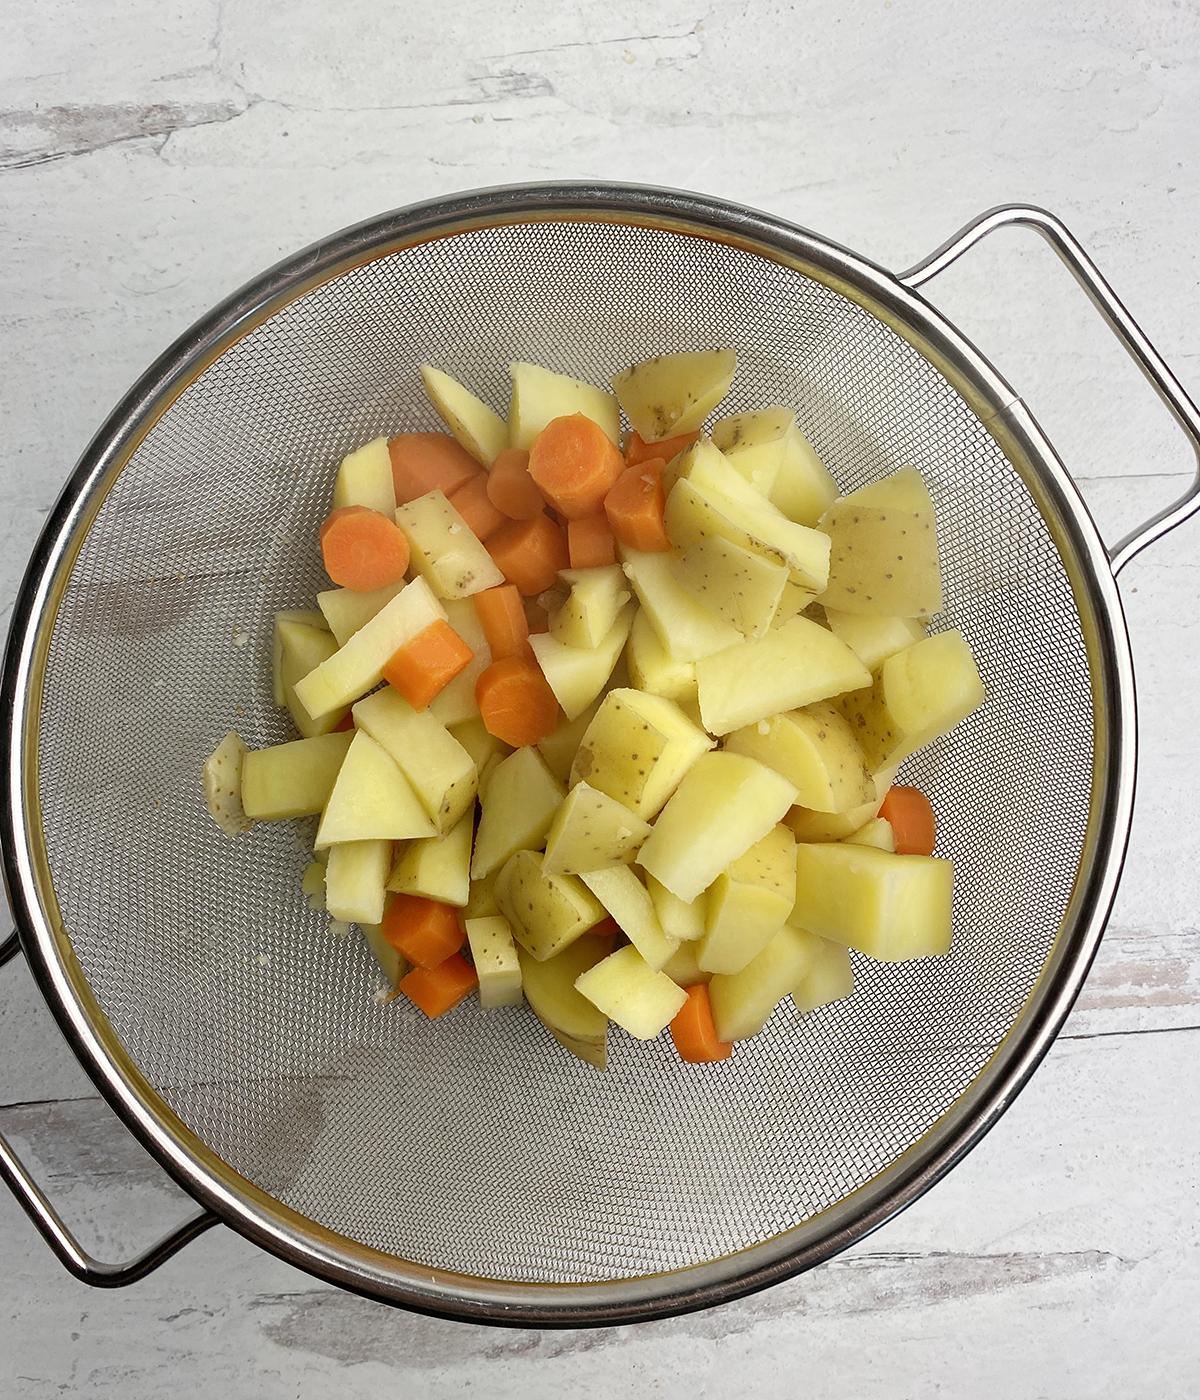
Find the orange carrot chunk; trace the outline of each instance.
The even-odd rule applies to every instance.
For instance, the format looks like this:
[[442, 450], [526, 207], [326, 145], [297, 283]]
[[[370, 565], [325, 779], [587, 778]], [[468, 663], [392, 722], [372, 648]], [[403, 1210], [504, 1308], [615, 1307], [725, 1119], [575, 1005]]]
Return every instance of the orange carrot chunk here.
[[649, 444], [645, 443], [635, 430], [625, 447], [625, 458], [628, 466], [635, 466], [656, 458], [661, 458], [668, 463], [694, 441], [698, 440], [700, 434], [698, 430]]
[[598, 424], [580, 413], [553, 419], [535, 438], [530, 448], [529, 474], [551, 505], [568, 519], [578, 519], [596, 513], [625, 466], [621, 453]]
[[417, 711], [424, 710], [430, 702], [473, 658], [473, 651], [445, 619], [438, 619], [418, 632], [396, 651], [383, 669], [383, 676]]
[[615, 541], [606, 516], [603, 512], [567, 522], [567, 531], [569, 558], [572, 570], [610, 565], [615, 562]]
[[481, 673], [476, 684], [476, 699], [485, 727], [490, 733], [515, 747], [534, 745], [550, 735], [556, 727], [558, 718], [558, 702], [539, 666], [525, 657], [512, 655], [494, 662]]
[[670, 1024], [671, 1035], [680, 1058], [689, 1063], [704, 1063], [728, 1059], [732, 1053], [733, 1043], [718, 1040], [714, 1024], [707, 984], [700, 983], [686, 989], [688, 1000]]
[[895, 849], [898, 854], [930, 856], [933, 852], [936, 835], [935, 815], [928, 799], [918, 788], [904, 785], [894, 785], [889, 790], [880, 809], [879, 815], [888, 821], [892, 827], [895, 840]]
[[518, 589], [512, 584], [505, 584], [478, 592], [473, 598], [476, 612], [488, 642], [493, 659], [497, 660], [509, 655], [520, 655], [533, 659], [528, 643], [529, 628], [524, 605]]
[[529, 453], [522, 449], [506, 449], [497, 454], [487, 478], [487, 493], [492, 502], [506, 517], [516, 520], [532, 519], [543, 513], [546, 502], [541, 492], [529, 474]]
[[484, 541], [507, 521], [508, 517], [495, 507], [488, 494], [489, 476], [481, 471], [447, 497], [477, 539]]
[[436, 489], [449, 496], [479, 473], [479, 465], [452, 436], [441, 433], [404, 433], [389, 440], [389, 450], [397, 505], [403, 504]]
[[400, 980], [398, 986], [428, 1017], [435, 1018], [452, 1009], [478, 985], [478, 978], [474, 968], [460, 955], [455, 953], [433, 968], [416, 966]]
[[364, 506], [353, 505], [333, 510], [321, 525], [319, 535], [326, 572], [335, 584], [355, 591], [368, 592], [398, 582], [403, 576], [409, 561], [409, 546], [406, 538], [393, 521], [383, 514]]
[[530, 520], [512, 521], [499, 529], [488, 539], [486, 548], [507, 581], [515, 585], [523, 596], [534, 596], [551, 587], [556, 581], [558, 572], [569, 567], [569, 554], [565, 532], [544, 513]]
[[604, 509], [610, 527], [617, 540], [631, 548], [643, 552], [668, 552], [672, 547], [664, 528], [665, 499], [662, 478], [666, 463], [659, 457], [626, 469], [604, 499]]
[[465, 933], [452, 906], [421, 896], [398, 894], [387, 909], [380, 927], [384, 938], [411, 963], [426, 968], [433, 968], [460, 949], [465, 939]]

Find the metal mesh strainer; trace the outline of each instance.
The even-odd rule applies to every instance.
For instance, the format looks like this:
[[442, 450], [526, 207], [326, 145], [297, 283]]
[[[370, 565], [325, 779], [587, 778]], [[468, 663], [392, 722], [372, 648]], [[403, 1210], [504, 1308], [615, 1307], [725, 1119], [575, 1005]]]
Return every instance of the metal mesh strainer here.
[[[102, 1089], [172, 1173], [221, 1217], [290, 1260], [352, 1288], [425, 1309], [497, 1322], [610, 1322], [703, 1305], [772, 1281], [840, 1249], [913, 1197], [985, 1131], [1045, 1051], [1083, 978], [1110, 903], [1128, 826], [1132, 781], [1132, 683], [1112, 572], [1078, 497], [1023, 407], [976, 353], [898, 280], [844, 250], [762, 216], [697, 198], [624, 188], [560, 187], [490, 192], [387, 216], [292, 260], [215, 312], [154, 368], [100, 434], [51, 521], [32, 567], [5, 677], [11, 724], [9, 878], [27, 949], [54, 1009]], [[482, 1016], [470, 1005], [433, 1024], [404, 1002], [379, 1005], [372, 961], [356, 940], [338, 941], [298, 895], [308, 833], [280, 823], [230, 844], [205, 815], [197, 778], [204, 756], [230, 727], [256, 747], [292, 737], [270, 698], [270, 620], [276, 608], [307, 605], [322, 582], [312, 542], [338, 458], [377, 433], [437, 427], [415, 367], [431, 360], [502, 404], [510, 359], [527, 359], [598, 382], [647, 353], [731, 343], [741, 364], [727, 410], [786, 402], [845, 490], [911, 462], [919, 466], [937, 503], [947, 605], [940, 623], [966, 632], [990, 694], [987, 707], [905, 769], [932, 797], [958, 874], [955, 944], [948, 958], [892, 967], [859, 960], [855, 996], [798, 1022], [783, 1010], [726, 1065], [685, 1067], [662, 1045], [616, 1036], [606, 1076], [566, 1057], [525, 1010]]]

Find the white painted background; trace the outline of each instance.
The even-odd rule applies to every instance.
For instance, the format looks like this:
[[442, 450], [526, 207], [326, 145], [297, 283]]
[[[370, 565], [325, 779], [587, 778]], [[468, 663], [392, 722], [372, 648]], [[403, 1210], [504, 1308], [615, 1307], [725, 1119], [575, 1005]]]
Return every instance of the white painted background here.
[[[608, 178], [687, 187], [760, 206], [903, 268], [989, 204], [1021, 198], [1055, 209], [1085, 243], [1193, 393], [1200, 390], [1200, 12], [1196, 0], [775, 2], [714, 0], [446, 0], [441, 4], [313, 0], [7, 0], [0, 23], [0, 604], [6, 617], [40, 521], [89, 436], [139, 371], [211, 304], [282, 255], [374, 212], [456, 190], [527, 179]], [[1129, 861], [1105, 946], [1066, 1032], [1004, 1122], [942, 1185], [888, 1227], [823, 1269], [745, 1302], [683, 1320], [606, 1332], [502, 1332], [407, 1317], [318, 1284], [218, 1229], [143, 1283], [119, 1294], [94, 1294], [61, 1272], [12, 1201], [0, 1196], [0, 1393], [12, 1395], [299, 1397], [636, 1395], [1162, 1397], [1200, 1394], [1198, 1211], [1200, 968], [1196, 816], [1197, 528], [1190, 525], [1127, 570], [1121, 580], [1140, 684], [1143, 762]], [[1183, 440], [1048, 251], [1030, 235], [1005, 233], [944, 277], [930, 293], [1004, 371], [1047, 428], [1110, 538], [1181, 489], [1193, 465]], [[174, 1219], [186, 1205], [112, 1124], [17, 963], [0, 972], [0, 1115], [91, 1247], [119, 1256]]]

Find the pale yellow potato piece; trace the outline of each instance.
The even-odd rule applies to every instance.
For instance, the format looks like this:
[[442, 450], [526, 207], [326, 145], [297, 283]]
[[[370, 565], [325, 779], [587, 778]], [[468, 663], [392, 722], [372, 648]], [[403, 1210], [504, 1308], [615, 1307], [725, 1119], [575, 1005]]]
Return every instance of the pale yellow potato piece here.
[[630, 602], [624, 607], [599, 645], [589, 650], [564, 645], [549, 633], [530, 634], [529, 643], [548, 683], [568, 720], [578, 718], [604, 690], [627, 639], [636, 609]]
[[819, 939], [812, 962], [792, 992], [792, 1001], [798, 1013], [806, 1014], [822, 1006], [848, 997], [853, 992], [854, 980], [849, 951], [845, 946], [825, 939]]
[[620, 802], [646, 822], [654, 818], [698, 757], [714, 746], [714, 741], [684, 714], [674, 702], [627, 687], [608, 692], [580, 743], [570, 777], [571, 785], [583, 781]]
[[438, 597], [444, 599], [462, 599], [505, 582], [503, 574], [454, 506], [439, 489], [396, 507], [395, 520], [408, 540], [411, 552], [410, 566], [424, 578]]
[[384, 937], [380, 924], [360, 924], [359, 926], [366, 943], [380, 969], [394, 992], [400, 980], [409, 969], [409, 963]]
[[627, 946], [616, 951], [580, 975], [575, 982], [576, 989], [610, 1019], [638, 1039], [649, 1040], [661, 1033], [687, 1001], [686, 993], [666, 975], [648, 964], [635, 947]]
[[508, 419], [510, 446], [527, 450], [538, 433], [554, 419], [579, 413], [597, 423], [616, 446], [620, 447], [620, 409], [616, 398], [610, 393], [591, 384], [524, 362], [509, 364], [513, 384]]
[[950, 630], [925, 639], [887, 658], [873, 684], [841, 697], [837, 703], [860, 743], [867, 760], [874, 769], [896, 765], [924, 745], [949, 732], [984, 702], [985, 692], [968, 644], [960, 631]]
[[432, 404], [460, 445], [483, 466], [490, 468], [496, 456], [508, 446], [508, 426], [503, 418], [451, 376], [443, 371], [427, 364], [421, 364], [420, 370], [425, 388]]
[[867, 822], [856, 831], [843, 839], [846, 844], [866, 845], [888, 852], [895, 852], [895, 841], [894, 832], [890, 822], [881, 817], [875, 817]]
[[308, 898], [308, 906], [313, 911], [325, 911], [325, 881], [327, 852], [315, 853], [315, 858], [306, 866], [301, 878], [301, 890]]
[[748, 965], [736, 973], [714, 975], [708, 984], [715, 1029], [719, 1040], [730, 1042], [748, 1039], [762, 1030], [778, 1003], [799, 984], [817, 956], [817, 940], [804, 929], [786, 923]]
[[677, 701], [694, 700], [697, 694], [694, 662], [674, 660], [668, 653], [644, 609], [639, 608], [634, 618], [625, 652], [631, 687]]
[[523, 746], [495, 766], [481, 800], [481, 811], [471, 868], [471, 879], [479, 880], [504, 864], [517, 850], [538, 848], [542, 845], [555, 815], [566, 794], [565, 788], [553, 776], [537, 749]]
[[522, 999], [522, 976], [517, 947], [507, 920], [498, 915], [465, 920], [464, 926], [478, 980], [478, 995], [480, 1006], [486, 1009], [519, 1004]]
[[698, 429], [706, 417], [727, 394], [736, 370], [736, 352], [730, 348], [711, 351], [664, 354], [638, 363], [614, 377], [612, 385], [624, 414], [647, 444]]
[[236, 836], [249, 830], [253, 824], [242, 807], [242, 768], [247, 747], [236, 732], [230, 731], [205, 762], [202, 779], [206, 807], [215, 822], [228, 836]]
[[832, 633], [799, 615], [783, 626], [771, 629], [763, 638], [747, 641], [697, 662], [698, 697], [706, 730], [720, 736], [781, 712], [795, 709], [869, 684], [870, 674], [852, 651]]
[[277, 676], [285, 705], [301, 735], [306, 738], [331, 732], [342, 720], [348, 711], [347, 705], [337, 706], [315, 720], [295, 696], [295, 684], [338, 651], [338, 643], [328, 628], [277, 615], [275, 625], [275, 636], [278, 653]]
[[556, 955], [603, 919], [605, 910], [580, 879], [573, 875], [544, 875], [542, 869], [542, 854], [520, 849], [504, 864], [495, 881], [494, 896], [500, 912], [508, 921], [517, 942], [539, 962]]
[[635, 873], [626, 864], [613, 867], [581, 873], [580, 878], [616, 922], [651, 968], [658, 969], [667, 961], [677, 946], [676, 941], [664, 932], [649, 894]]
[[704, 891], [692, 901], [681, 900], [651, 875], [646, 874], [646, 887], [665, 933], [672, 939], [689, 942], [701, 939], [705, 932], [707, 901]]
[[[274, 614], [272, 671], [274, 704], [280, 708], [284, 708], [287, 702], [283, 685], [282, 666], [283, 636], [281, 632], [281, 624], [296, 623], [328, 632], [328, 628], [323, 615], [317, 610], [279, 610]], [[336, 649], [336, 643], [331, 649], [329, 654]]]
[[795, 413], [786, 407], [774, 406], [721, 418], [712, 427], [712, 440], [744, 478], [765, 496], [769, 496], [777, 478], [787, 445], [788, 430], [795, 426]]
[[782, 521], [782, 515], [767, 499], [764, 493], [746, 478], [710, 438], [701, 437], [686, 448], [672, 460], [663, 476], [663, 488], [668, 494], [679, 479], [688, 480], [701, 491]]
[[375, 590], [360, 592], [347, 588], [337, 588], [317, 593], [317, 602], [327, 625], [340, 647], [374, 617], [406, 587], [405, 580]]
[[576, 978], [607, 955], [611, 946], [610, 940], [585, 934], [556, 957], [540, 962], [518, 945], [523, 993], [532, 1011], [563, 1048], [601, 1070], [606, 1068], [608, 1018], [574, 988]]
[[386, 903], [385, 886], [391, 859], [392, 841], [384, 839], [352, 841], [333, 845], [329, 850], [325, 880], [327, 909], [332, 919], [363, 925], [379, 925], [382, 921]]
[[434, 836], [435, 829], [407, 778], [388, 753], [366, 733], [358, 729], [354, 734], [325, 807], [314, 845], [317, 850], [336, 844], [378, 840], [401, 840]]
[[449, 623], [471, 650], [474, 656], [464, 670], [454, 677], [430, 703], [428, 709], [443, 725], [450, 726], [478, 718], [479, 712], [475, 696], [476, 684], [480, 675], [493, 662], [490, 649], [472, 598], [446, 600], [444, 606]]
[[346, 456], [340, 465], [333, 492], [333, 509], [355, 506], [364, 506], [392, 518], [396, 505], [393, 477], [387, 438], [380, 436]]
[[339, 706], [349, 705], [380, 683], [384, 666], [403, 644], [432, 622], [446, 617], [446, 612], [422, 578], [413, 580], [331, 656], [294, 685], [297, 700], [315, 720]]
[[781, 823], [724, 870], [709, 889], [706, 904], [706, 931], [698, 952], [698, 965], [708, 972], [727, 974], [738, 972], [757, 956], [791, 915], [795, 892], [795, 836]]
[[555, 640], [568, 647], [588, 649], [601, 645], [632, 596], [619, 564], [584, 569], [560, 571], [559, 578], [570, 590], [566, 600], [549, 618], [550, 634]]
[[571, 788], [555, 816], [546, 838], [544, 873], [577, 873], [630, 863], [651, 829], [648, 824], [614, 799], [582, 782]]
[[805, 526], [816, 527], [821, 517], [838, 496], [836, 483], [803, 433], [793, 424], [786, 434], [782, 459], [769, 495], [770, 501], [790, 519]]
[[724, 741], [726, 750], [751, 756], [782, 774], [798, 789], [797, 804], [816, 811], [845, 812], [862, 805], [875, 795], [874, 783], [861, 748], [847, 720], [830, 702], [817, 702], [808, 707], [774, 715], [730, 732]]
[[242, 761], [242, 806], [250, 819], [279, 820], [320, 814], [330, 798], [341, 766], [354, 738], [348, 731], [321, 735], [247, 752]]
[[428, 898], [463, 909], [470, 900], [470, 868], [474, 828], [473, 813], [469, 812], [446, 835], [410, 841], [400, 853], [386, 885], [389, 891]]
[[826, 605], [824, 612], [830, 629], [854, 651], [869, 671], [876, 674], [889, 657], [925, 638], [927, 634], [925, 624], [918, 618], [875, 616], [845, 612]]
[[892, 854], [869, 846], [832, 842], [820, 844], [798, 844], [796, 898], [792, 921], [818, 935], [849, 946], [881, 961], [900, 961], [946, 953], [950, 949], [953, 870], [949, 861], [931, 857]]
[[418, 712], [389, 684], [358, 703], [353, 708], [355, 726], [371, 736], [401, 768], [433, 824], [436, 835], [446, 835], [472, 809], [477, 789], [476, 769], [470, 754], [428, 710]]
[[685, 989], [701, 983], [708, 983], [714, 974], [700, 969], [697, 959], [699, 944], [694, 941], [682, 941], [660, 971], [672, 979], [676, 984]]
[[692, 765], [657, 820], [638, 857], [639, 865], [680, 899], [690, 902], [711, 884], [723, 870], [768, 833], [793, 805], [796, 788], [772, 770], [741, 754], [704, 752]]
[[827, 586], [830, 541], [822, 532], [794, 523], [767, 502], [745, 503], [701, 485], [697, 476], [677, 481], [667, 498], [664, 520], [667, 536], [675, 547], [683, 550], [705, 537], [718, 536], [789, 570], [796, 582], [817, 594]]
[[889, 477], [861, 488], [834, 502], [821, 518], [819, 528], [831, 538], [830, 573], [822, 601], [837, 610], [873, 615], [926, 618], [942, 610], [942, 594], [934, 509], [920, 473], [908, 466]]
[[789, 576], [787, 568], [719, 537], [708, 537], [698, 541], [684, 552], [674, 567], [677, 580], [701, 604], [749, 638], [761, 637], [772, 623]]
[[669, 657], [674, 661], [691, 662], [741, 642], [742, 636], [738, 630], [697, 601], [683, 586], [675, 575], [676, 555], [664, 553], [643, 553], [619, 546], [624, 571], [635, 592], [647, 619], [657, 634]]

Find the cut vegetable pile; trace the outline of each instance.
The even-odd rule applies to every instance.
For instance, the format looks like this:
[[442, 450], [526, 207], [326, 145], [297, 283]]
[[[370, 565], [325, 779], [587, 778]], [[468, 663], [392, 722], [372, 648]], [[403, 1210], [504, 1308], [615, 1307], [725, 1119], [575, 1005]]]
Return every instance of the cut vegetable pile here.
[[669, 1029], [676, 1053], [687, 1062], [723, 1061], [789, 997], [802, 1014], [852, 993], [850, 949], [887, 962], [945, 954], [951, 941], [952, 863], [934, 856], [934, 815], [923, 793], [891, 782], [901, 761], [972, 714], [985, 696], [967, 641], [955, 630], [926, 633], [942, 602], [933, 502], [911, 466], [842, 497], [788, 408], [772, 406], [703, 424], [731, 387], [737, 357], [727, 350], [658, 356], [616, 375], [612, 392], [530, 364], [514, 363], [507, 421], [443, 371], [423, 365], [424, 386], [450, 433], [404, 433], [370, 442], [342, 461], [318, 543], [332, 584], [313, 609], [275, 614], [274, 691], [301, 738], [253, 752], [230, 733], [205, 765], [205, 801], [222, 830], [237, 836], [257, 822], [320, 817], [303, 891], [335, 920], [358, 925], [394, 990], [434, 1018], [476, 992], [483, 1009], [526, 1003], [562, 1047], [603, 1070], [610, 1024], [646, 1041]]

